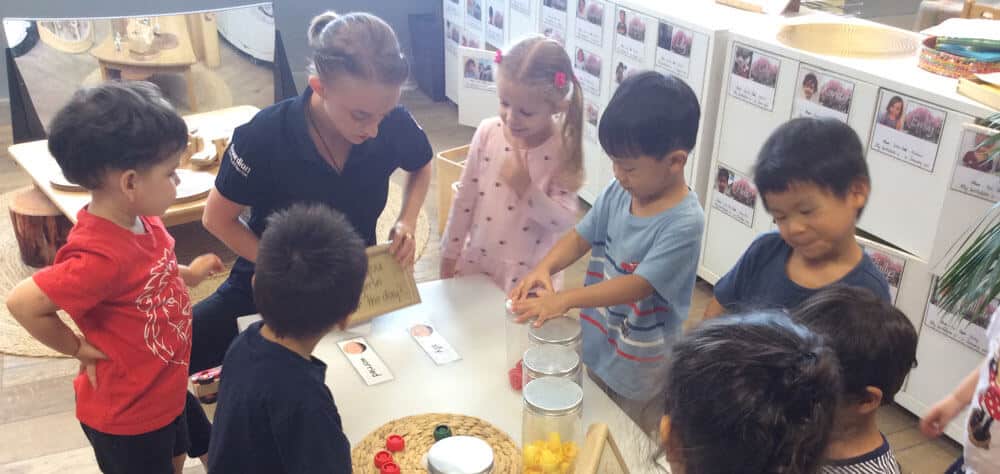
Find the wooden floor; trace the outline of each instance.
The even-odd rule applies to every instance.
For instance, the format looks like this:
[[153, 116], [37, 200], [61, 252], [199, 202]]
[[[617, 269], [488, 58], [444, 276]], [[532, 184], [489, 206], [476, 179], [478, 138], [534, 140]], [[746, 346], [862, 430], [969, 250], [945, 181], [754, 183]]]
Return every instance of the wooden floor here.
[[[0, 473], [85, 473], [98, 472], [91, 450], [75, 418], [71, 379], [76, 370], [75, 361], [66, 359], [37, 359], [0, 355]], [[926, 440], [916, 427], [916, 417], [896, 406], [887, 406], [879, 412], [880, 427], [886, 435], [907, 473], [941, 473], [960, 453], [959, 447], [948, 440]], [[404, 94], [404, 101], [427, 132], [436, 152], [468, 143], [474, 129], [457, 125], [457, 112], [454, 106], [447, 103], [433, 103], [417, 91]], [[415, 269], [417, 281], [437, 280], [439, 262], [436, 200], [433, 193], [437, 183], [433, 183], [425, 207], [432, 229], [430, 242]], [[8, 159], [0, 159], [0, 193], [30, 184], [29, 178]], [[698, 321], [711, 294], [711, 286], [698, 281], [691, 310], [691, 323]], [[5, 122], [9, 117], [0, 117], [0, 152], [4, 157], [11, 140], [11, 129]], [[566, 285], [582, 285], [584, 267], [581, 260], [567, 271]], [[196, 461], [188, 460], [185, 473], [203, 473], [203, 469]], [[14, 255], [4, 255], [0, 258], [19, 258]], [[402, 174], [392, 179], [402, 180]]]

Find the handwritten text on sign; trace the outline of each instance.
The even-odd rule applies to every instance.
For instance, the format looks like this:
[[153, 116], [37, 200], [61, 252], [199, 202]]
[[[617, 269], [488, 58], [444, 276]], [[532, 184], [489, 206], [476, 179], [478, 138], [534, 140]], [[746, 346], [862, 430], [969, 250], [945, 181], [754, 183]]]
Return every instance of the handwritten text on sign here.
[[358, 308], [350, 317], [350, 326], [364, 323], [375, 317], [394, 310], [420, 303], [420, 297], [412, 273], [403, 269], [388, 251], [388, 245], [381, 245], [367, 249], [368, 260], [368, 271]]

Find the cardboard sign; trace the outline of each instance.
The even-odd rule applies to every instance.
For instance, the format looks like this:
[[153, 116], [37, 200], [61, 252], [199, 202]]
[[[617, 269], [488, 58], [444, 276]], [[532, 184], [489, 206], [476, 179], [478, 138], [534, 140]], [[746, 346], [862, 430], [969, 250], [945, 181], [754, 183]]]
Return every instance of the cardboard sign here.
[[628, 474], [629, 470], [606, 424], [600, 423], [589, 426], [584, 446], [579, 455], [576, 472], [582, 474]]
[[349, 318], [348, 326], [353, 326], [365, 323], [378, 316], [394, 310], [417, 304], [421, 302], [414, 278], [411, 272], [404, 270], [389, 252], [389, 244], [369, 247], [366, 251], [368, 258], [368, 273], [366, 277], [358, 308]]

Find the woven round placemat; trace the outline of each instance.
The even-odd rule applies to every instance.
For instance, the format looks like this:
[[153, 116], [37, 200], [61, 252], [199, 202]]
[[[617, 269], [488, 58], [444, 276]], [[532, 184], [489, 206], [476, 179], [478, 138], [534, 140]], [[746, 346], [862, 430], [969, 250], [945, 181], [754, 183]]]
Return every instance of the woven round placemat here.
[[428, 473], [423, 458], [434, 443], [433, 431], [436, 426], [444, 424], [449, 426], [454, 436], [472, 436], [482, 439], [494, 449], [494, 473], [510, 473], [519, 472], [521, 461], [520, 451], [508, 434], [479, 418], [455, 414], [432, 413], [406, 417], [388, 422], [367, 435], [361, 442], [356, 444], [352, 451], [353, 470], [358, 474], [380, 474], [374, 463], [374, 457], [377, 452], [386, 449], [385, 443], [388, 436], [395, 433], [405, 439], [405, 450], [392, 454], [402, 473]]

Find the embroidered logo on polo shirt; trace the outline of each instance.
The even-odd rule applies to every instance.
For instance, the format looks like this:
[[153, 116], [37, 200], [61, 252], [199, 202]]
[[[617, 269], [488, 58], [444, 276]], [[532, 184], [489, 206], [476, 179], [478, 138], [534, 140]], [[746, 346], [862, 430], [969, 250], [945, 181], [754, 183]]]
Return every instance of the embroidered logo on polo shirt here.
[[235, 146], [230, 145], [229, 150], [229, 155], [230, 161], [233, 166], [240, 174], [246, 178], [251, 173], [251, 167], [247, 165], [235, 151]]

